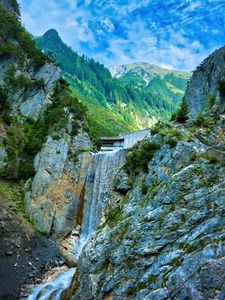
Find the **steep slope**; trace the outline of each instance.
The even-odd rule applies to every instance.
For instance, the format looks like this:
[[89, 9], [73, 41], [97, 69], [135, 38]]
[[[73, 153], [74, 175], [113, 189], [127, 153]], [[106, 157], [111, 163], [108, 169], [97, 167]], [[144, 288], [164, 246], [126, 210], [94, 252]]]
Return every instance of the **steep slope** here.
[[187, 83], [189, 79], [191, 74], [187, 72], [178, 71], [174, 70], [169, 70], [161, 68], [157, 66], [146, 63], [135, 63], [133, 64], [124, 65], [118, 66], [111, 66], [109, 69], [113, 77], [117, 78], [121, 84], [130, 85], [134, 87], [138, 91], [142, 91], [143, 95], [145, 95], [145, 101], [149, 104], [150, 110], [155, 111], [155, 115], [160, 119], [168, 120], [169, 113], [176, 111], [184, 95]]
[[[89, 113], [89, 117], [94, 129], [98, 136], [116, 135], [122, 132], [138, 129], [135, 119], [141, 120], [141, 113], [130, 101], [129, 91], [113, 80], [109, 71], [102, 65], [96, 62], [92, 59], [90, 60], [84, 56], [80, 56], [65, 44], [64, 44], [56, 31], [52, 29], [45, 33], [43, 36], [36, 39], [37, 45], [46, 52], [50, 52], [55, 60], [60, 66], [64, 73], [65, 78], [69, 81], [74, 90], [74, 94], [79, 94], [83, 101], [87, 106]], [[147, 127], [151, 124], [148, 116], [145, 112], [145, 116], [141, 122], [142, 126]], [[134, 96], [135, 100], [139, 96], [135, 94]]]
[[58, 63], [64, 72], [64, 76], [68, 79], [75, 92], [79, 92], [83, 97], [83, 101], [86, 103], [89, 110], [89, 116], [98, 134], [108, 135], [117, 134], [126, 131], [148, 127], [155, 122], [155, 118], [162, 119], [168, 119], [173, 111], [177, 108], [178, 104], [181, 100], [188, 76], [189, 75], [181, 72], [175, 76], [175, 71], [173, 74], [169, 71], [164, 75], [168, 77], [166, 81], [161, 79], [162, 75], [156, 75], [150, 87], [146, 87], [145, 82], [139, 83], [144, 79], [133, 77], [136, 73], [128, 74], [124, 80], [118, 80], [112, 77], [108, 69], [92, 59], [79, 55], [63, 43], [58, 34], [55, 30], [50, 30], [41, 37], [36, 38], [37, 45], [46, 52], [51, 52], [53, 57]]
[[[78, 262], [78, 266], [72, 284], [63, 299], [133, 299], [137, 300], [174, 299], [224, 299], [224, 290], [225, 274], [224, 263], [225, 259], [224, 228], [225, 221], [224, 214], [225, 179], [224, 175], [225, 168], [224, 95], [220, 93], [217, 104], [200, 119], [190, 121], [183, 125], [179, 124], [158, 124], [151, 132], [152, 136], [139, 144], [127, 154], [125, 163], [114, 179], [114, 190], [111, 195], [104, 217], [98, 229], [86, 246]], [[215, 72], [223, 68], [220, 64], [214, 64]], [[202, 79], [201, 85], [213, 84]], [[205, 63], [204, 68], [209, 67]]]
[[44, 234], [62, 238], [72, 230], [78, 223], [77, 217], [90, 154], [87, 152], [94, 147], [87, 132], [89, 128], [86, 116], [86, 109], [77, 98], [73, 96], [68, 84], [61, 76], [59, 68], [44, 54], [37, 48], [35, 43], [20, 22], [17, 2], [10, 0], [0, 0], [0, 148], [0, 205], [1, 255], [0, 274], [1, 280], [0, 299], [19, 299], [19, 289], [28, 283], [35, 283], [40, 279], [47, 268], [64, 264], [65, 260], [58, 246], [48, 239], [41, 236]]
[[216, 51], [206, 59], [202, 63], [195, 71], [187, 87], [185, 95], [185, 99], [189, 107], [189, 113], [190, 117], [194, 118], [208, 109], [216, 103], [220, 105], [221, 109], [224, 109], [225, 81], [225, 71], [224, 67], [225, 63], [225, 46]]

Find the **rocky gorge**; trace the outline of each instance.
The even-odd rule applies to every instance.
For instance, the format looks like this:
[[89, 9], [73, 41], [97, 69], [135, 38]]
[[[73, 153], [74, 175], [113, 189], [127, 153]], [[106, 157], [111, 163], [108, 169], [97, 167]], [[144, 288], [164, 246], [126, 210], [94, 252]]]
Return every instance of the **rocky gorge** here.
[[179, 111], [172, 122], [159, 123], [150, 129], [150, 134], [136, 144], [131, 149], [107, 152], [96, 151], [95, 141], [89, 130], [90, 125], [81, 102], [71, 95], [69, 84], [61, 77], [60, 69], [42, 52], [37, 50], [34, 43], [21, 25], [16, 1], [0, 1], [0, 17], [7, 25], [0, 30], [0, 103], [1, 108], [0, 131], [0, 201], [1, 205], [0, 222], [1, 236], [0, 267], [0, 299], [79, 299], [83, 300], [166, 299], [220, 300], [225, 299], [225, 273], [224, 216], [225, 188], [224, 184], [225, 158], [225, 72], [224, 47], [216, 51], [197, 68], [188, 84], [183, 103], [184, 109]]

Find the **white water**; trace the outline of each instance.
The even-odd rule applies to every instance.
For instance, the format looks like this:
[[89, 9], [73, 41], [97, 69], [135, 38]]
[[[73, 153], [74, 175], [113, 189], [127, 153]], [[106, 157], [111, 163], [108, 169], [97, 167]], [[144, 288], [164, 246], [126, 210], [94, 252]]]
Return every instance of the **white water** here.
[[[93, 154], [87, 174], [85, 189], [83, 217], [79, 242], [78, 246], [74, 250], [74, 257], [78, 258], [82, 250], [101, 221], [102, 211], [108, 202], [110, 193], [112, 189], [113, 177], [115, 173], [123, 163], [124, 157], [124, 150], [116, 150], [118, 151], [104, 152], [100, 152], [96, 154]], [[76, 269], [70, 269], [70, 270], [59, 275], [53, 282], [44, 284], [37, 286], [27, 300], [59, 300], [61, 295], [69, 286]]]

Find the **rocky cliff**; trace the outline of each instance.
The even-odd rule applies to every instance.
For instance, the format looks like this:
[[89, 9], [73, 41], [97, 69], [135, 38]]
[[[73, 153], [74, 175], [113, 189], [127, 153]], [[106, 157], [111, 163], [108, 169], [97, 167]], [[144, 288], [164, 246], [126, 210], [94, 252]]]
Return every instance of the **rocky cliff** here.
[[[97, 231], [85, 247], [78, 262], [78, 266], [71, 285], [63, 299], [153, 299], [216, 299], [220, 300], [225, 298], [225, 273], [224, 264], [225, 260], [224, 227], [225, 222], [224, 213], [225, 188], [224, 184], [225, 158], [224, 154], [225, 118], [222, 107], [223, 96], [220, 92], [217, 100], [217, 104], [203, 117], [184, 125], [174, 124], [160, 124], [152, 130], [152, 136], [139, 144], [126, 156], [126, 162], [114, 180], [114, 187], [105, 216]], [[190, 86], [215, 86], [214, 78], [196, 77], [197, 70], [193, 76], [186, 95], [188, 104], [195, 102], [196, 114], [192, 105], [189, 111], [196, 115], [201, 111], [203, 96], [195, 97], [199, 90], [190, 92]], [[203, 64], [201, 74], [207, 74], [208, 62], [222, 50], [212, 56]], [[223, 69], [224, 65], [219, 60], [214, 66], [214, 70]]]
[[[36, 283], [42, 276], [42, 272], [53, 266], [62, 265], [65, 261], [61, 253], [67, 253], [67, 246], [65, 241], [79, 227], [82, 219], [83, 192], [87, 169], [90, 158], [89, 150], [94, 148], [87, 132], [88, 124], [86, 117], [86, 109], [77, 98], [73, 96], [68, 83], [61, 78], [61, 70], [42, 51], [38, 50], [30, 35], [22, 26], [20, 22], [18, 5], [16, 1], [0, 1], [0, 156], [0, 194], [4, 198], [0, 198], [1, 214], [1, 261], [0, 276], [5, 287], [0, 289], [0, 299], [19, 299], [19, 289], [26, 283]], [[60, 245], [61, 249], [47, 238], [42, 237], [43, 234], [50, 236]], [[5, 272], [4, 267], [11, 271]], [[47, 250], [48, 254], [42, 255]]]
[[20, 15], [19, 5], [18, 4], [16, 0], [0, 0], [0, 5], [1, 5], [9, 12], [17, 17], [21, 16]]
[[224, 67], [225, 63], [225, 46], [216, 51], [206, 59], [202, 63], [195, 71], [190, 81], [189, 81], [185, 95], [185, 99], [189, 107], [189, 113], [190, 117], [194, 118], [206, 110], [208, 103], [209, 105], [210, 100], [216, 102], [220, 105], [222, 112], [224, 109], [224, 96], [221, 97], [220, 87], [220, 83], [225, 80], [225, 71]]
[[60, 69], [51, 62], [49, 58], [36, 48], [35, 44], [20, 23], [16, 16], [11, 15], [10, 1], [4, 1], [3, 6], [0, 6], [0, 17], [2, 21], [0, 51], [0, 84], [2, 117], [1, 122], [2, 135], [0, 157], [1, 175], [7, 178], [12, 178], [17, 180], [30, 178], [26, 184], [25, 201], [26, 208], [37, 229], [46, 234], [68, 234], [76, 225], [76, 216], [79, 212], [79, 203], [85, 179], [87, 166], [89, 161], [88, 154], [83, 152], [92, 149], [92, 144], [88, 135], [82, 128], [88, 125], [85, 119], [85, 108], [79, 103], [78, 99], [72, 97], [68, 84], [60, 79]]

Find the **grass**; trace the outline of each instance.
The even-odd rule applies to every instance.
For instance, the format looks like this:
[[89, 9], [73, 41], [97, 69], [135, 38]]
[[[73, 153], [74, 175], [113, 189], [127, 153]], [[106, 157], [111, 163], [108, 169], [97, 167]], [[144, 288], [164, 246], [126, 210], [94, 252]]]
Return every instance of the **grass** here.
[[9, 203], [9, 206], [13, 211], [14, 212], [21, 215], [22, 216], [30, 222], [30, 220], [26, 212], [24, 204], [24, 196], [23, 185], [20, 183], [10, 181], [2, 180], [1, 178], [0, 183], [0, 193], [5, 200]]
[[119, 222], [123, 220], [123, 215], [122, 211], [120, 207], [117, 207], [117, 208], [108, 212], [107, 219], [106, 221], [110, 228], [112, 228], [116, 226]]
[[160, 149], [160, 145], [156, 144], [158, 143], [147, 141], [149, 140], [145, 140], [140, 143], [130, 152], [126, 155], [125, 168], [128, 173], [131, 174], [137, 175], [138, 174], [142, 171], [147, 171], [148, 164], [149, 162], [153, 157], [156, 151]]

